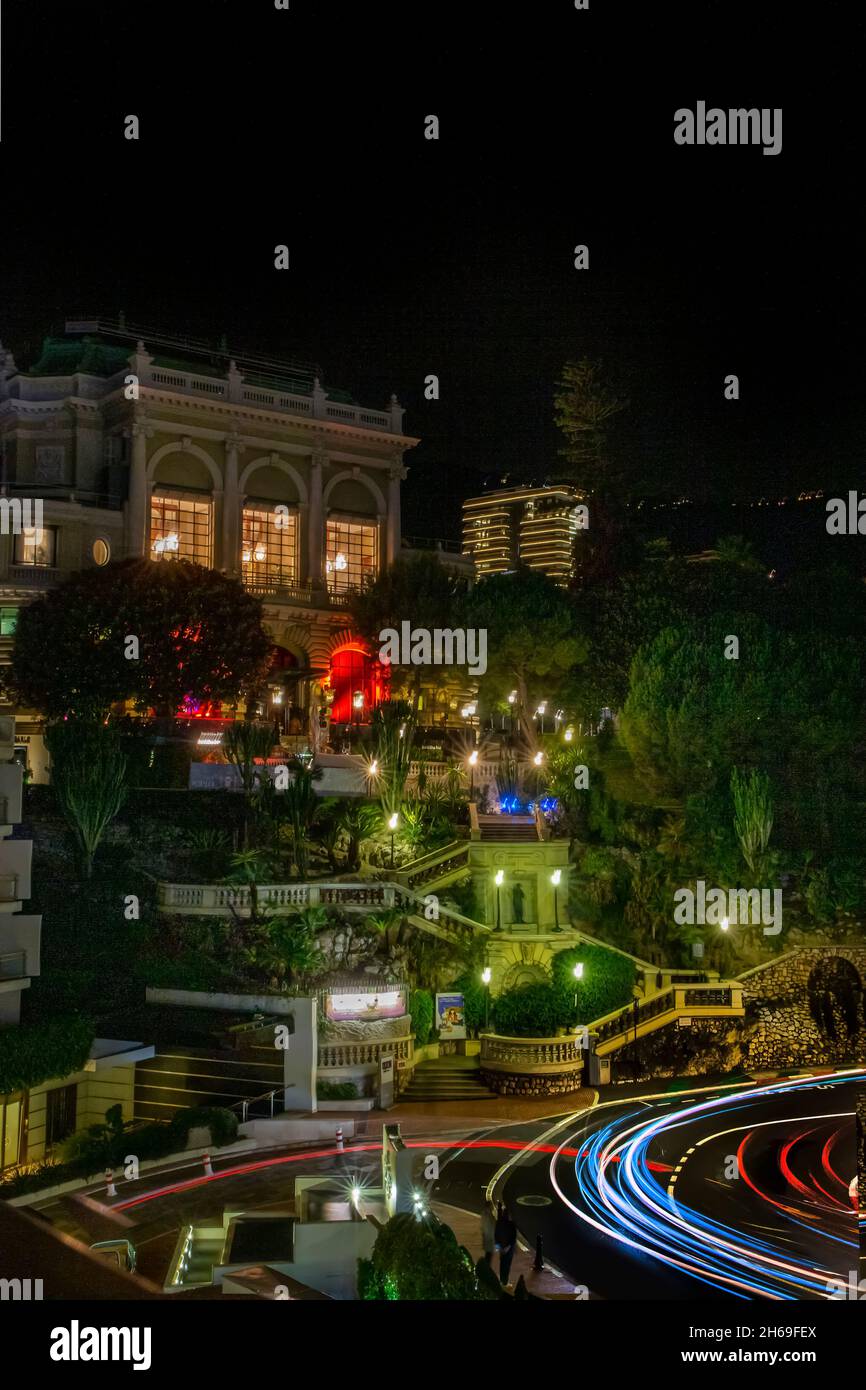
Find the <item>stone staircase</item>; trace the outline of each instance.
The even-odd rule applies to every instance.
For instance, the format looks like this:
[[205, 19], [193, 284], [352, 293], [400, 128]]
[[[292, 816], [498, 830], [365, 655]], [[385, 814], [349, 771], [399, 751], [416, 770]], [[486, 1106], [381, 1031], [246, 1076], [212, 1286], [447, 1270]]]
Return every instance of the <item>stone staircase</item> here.
[[477, 1102], [498, 1099], [497, 1095], [480, 1082], [477, 1058], [454, 1055], [420, 1063], [415, 1069], [409, 1086], [399, 1097], [400, 1102], [428, 1103], [439, 1101], [462, 1101]]
[[534, 817], [529, 815], [489, 815], [479, 814], [477, 818], [479, 837], [482, 842], [513, 843], [538, 843], [539, 837]]

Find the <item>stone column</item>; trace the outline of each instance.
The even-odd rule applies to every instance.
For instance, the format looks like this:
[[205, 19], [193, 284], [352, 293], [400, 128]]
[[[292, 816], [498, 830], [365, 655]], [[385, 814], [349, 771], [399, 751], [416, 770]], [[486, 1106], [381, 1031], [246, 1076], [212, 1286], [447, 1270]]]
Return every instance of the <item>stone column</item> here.
[[311, 455], [310, 468], [307, 543], [307, 557], [308, 575], [314, 591], [324, 585], [324, 529], [322, 471], [328, 455], [318, 450]]
[[240, 527], [242, 502], [238, 489], [238, 471], [239, 457], [246, 448], [235, 433], [226, 436], [225, 443], [226, 458], [223, 497], [221, 568], [229, 575], [238, 575], [241, 569], [240, 556]]
[[402, 458], [398, 458], [389, 471], [387, 524], [385, 554], [384, 559], [386, 565], [391, 565], [399, 557], [401, 546], [400, 482], [407, 477], [408, 470], [402, 465]]
[[132, 556], [147, 556], [149, 552], [149, 534], [150, 522], [149, 509], [150, 489], [147, 478], [147, 440], [153, 435], [153, 430], [144, 419], [135, 419], [131, 431], [131, 458], [129, 478], [129, 493], [127, 505], [127, 555]]

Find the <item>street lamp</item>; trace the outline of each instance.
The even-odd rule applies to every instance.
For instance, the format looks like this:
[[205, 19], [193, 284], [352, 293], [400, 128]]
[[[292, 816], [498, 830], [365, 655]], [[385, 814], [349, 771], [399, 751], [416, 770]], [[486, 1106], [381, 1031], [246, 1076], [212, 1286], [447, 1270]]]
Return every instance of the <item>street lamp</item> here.
[[474, 748], [468, 757], [468, 763], [470, 770], [470, 801], [474, 801], [474, 784], [475, 770], [478, 760], [478, 750]]
[[578, 1001], [579, 997], [579, 985], [584, 973], [584, 966], [583, 962], [576, 962], [573, 968], [573, 974], [575, 981], [574, 1004], [576, 1023], [579, 1023]]
[[500, 892], [502, 884], [504, 880], [504, 871], [501, 869], [496, 871], [494, 878], [496, 890], [496, 931], [501, 930], [501, 915]]
[[550, 876], [550, 881], [554, 890], [555, 932], [561, 932], [558, 920], [558, 887], [561, 881], [561, 869], [555, 869]]
[[490, 985], [492, 974], [490, 966], [485, 966], [481, 974], [482, 983], [486, 986], [485, 1015], [485, 1031], [489, 1030]]
[[544, 757], [544, 754], [542, 750], [538, 750], [535, 754], [533, 758], [533, 762], [536, 767], [540, 767]]
[[395, 861], [394, 856], [394, 837], [398, 824], [399, 818], [398, 813], [394, 812], [388, 819], [388, 827], [391, 833], [391, 867], [393, 871]]

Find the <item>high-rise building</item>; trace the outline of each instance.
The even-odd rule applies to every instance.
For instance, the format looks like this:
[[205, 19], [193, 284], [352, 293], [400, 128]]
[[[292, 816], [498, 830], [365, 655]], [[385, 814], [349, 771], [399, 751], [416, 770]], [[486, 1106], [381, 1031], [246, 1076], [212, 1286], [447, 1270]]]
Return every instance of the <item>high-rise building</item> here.
[[583, 494], [573, 486], [556, 484], [548, 486], [521, 486], [494, 491], [463, 501], [463, 550], [474, 560], [477, 577], [511, 571], [521, 564], [544, 573], [558, 584], [566, 585], [574, 572], [574, 539], [579, 526], [579, 508]]

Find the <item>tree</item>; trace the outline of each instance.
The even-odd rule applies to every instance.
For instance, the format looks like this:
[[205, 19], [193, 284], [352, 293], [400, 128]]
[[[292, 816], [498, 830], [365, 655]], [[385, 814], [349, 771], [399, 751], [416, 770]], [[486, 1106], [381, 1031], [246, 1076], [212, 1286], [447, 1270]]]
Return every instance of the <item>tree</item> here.
[[578, 1013], [580, 1022], [587, 1023], [602, 1017], [629, 1002], [633, 997], [635, 977], [634, 962], [622, 954], [588, 942], [582, 942], [578, 945], [556, 953], [550, 963], [554, 988], [563, 993], [572, 1007], [571, 1014], [573, 1018], [573, 999], [575, 991], [574, 965], [579, 962], [585, 966], [578, 991]]
[[274, 732], [270, 726], [246, 721], [236, 721], [226, 729], [223, 740], [223, 751], [229, 762], [239, 773], [244, 803], [243, 832], [243, 847], [247, 848], [249, 833], [249, 819], [253, 810], [254, 800], [262, 775], [267, 778], [267, 772], [262, 773], [259, 766], [269, 755], [274, 742]]
[[340, 805], [338, 812], [338, 824], [340, 829], [348, 838], [346, 853], [346, 869], [351, 872], [356, 872], [360, 869], [361, 859], [361, 847], [365, 839], [369, 838], [379, 829], [381, 822], [380, 808], [360, 798], [346, 798]]
[[298, 877], [303, 880], [307, 871], [307, 835], [318, 808], [318, 798], [313, 785], [323, 777], [322, 768], [308, 767], [300, 758], [292, 758], [288, 764], [290, 775], [285, 790], [276, 794], [274, 804], [279, 805], [291, 828], [293, 855]]
[[[352, 622], [374, 651], [378, 652], [382, 644], [381, 633], [390, 627], [400, 633], [402, 621], [409, 621], [414, 628], [432, 631], [436, 628], [452, 628], [456, 623], [460, 605], [466, 590], [465, 581], [442, 565], [433, 553], [426, 553], [408, 558], [399, 558], [388, 568], [369, 580], [364, 588], [349, 595], [348, 609]], [[431, 669], [413, 663], [410, 673], [411, 704], [416, 711], [424, 672]]]
[[587, 492], [609, 494], [621, 485], [622, 473], [612, 458], [609, 443], [610, 425], [617, 415], [627, 409], [628, 402], [603, 384], [601, 364], [585, 358], [566, 361], [554, 398], [556, 424], [566, 439], [559, 453], [567, 462], [568, 479]]
[[415, 726], [415, 714], [412, 706], [406, 702], [392, 700], [381, 704], [373, 710], [372, 726], [377, 768], [377, 788], [385, 819], [400, 811], [411, 766]]
[[118, 731], [112, 726], [93, 721], [67, 720], [49, 726], [46, 730], [46, 743], [52, 762], [52, 785], [62, 811], [73, 832], [84, 878], [91, 877], [94, 855], [106, 828], [116, 815], [124, 800], [127, 759], [122, 750]]
[[379, 1229], [370, 1262], [360, 1262], [359, 1290], [365, 1299], [412, 1301], [477, 1300], [481, 1297], [471, 1257], [466, 1249], [458, 1244], [453, 1231], [431, 1214], [419, 1219], [407, 1213], [398, 1213]]
[[533, 715], [540, 699], [547, 699], [549, 707], [556, 699], [564, 680], [587, 655], [587, 642], [578, 632], [574, 609], [566, 593], [540, 572], [522, 568], [513, 573], [493, 575], [476, 584], [466, 603], [470, 625], [487, 631], [487, 673], [481, 677], [481, 689], [490, 704], [498, 703], [513, 689], [517, 691], [515, 703], [521, 735], [527, 748], [537, 743]]
[[18, 699], [55, 719], [72, 714], [84, 719], [102, 718], [119, 700], [133, 700], [138, 709], [173, 715], [187, 701], [224, 702], [250, 696], [262, 683], [269, 667], [272, 644], [263, 626], [261, 603], [238, 582], [210, 569], [186, 561], [170, 564], [131, 559], [79, 572], [20, 612], [13, 652], [11, 682]]
[[731, 773], [730, 785], [734, 808], [734, 828], [745, 861], [752, 875], [760, 875], [773, 825], [773, 804], [768, 776], [755, 769], [745, 774], [735, 767]]

